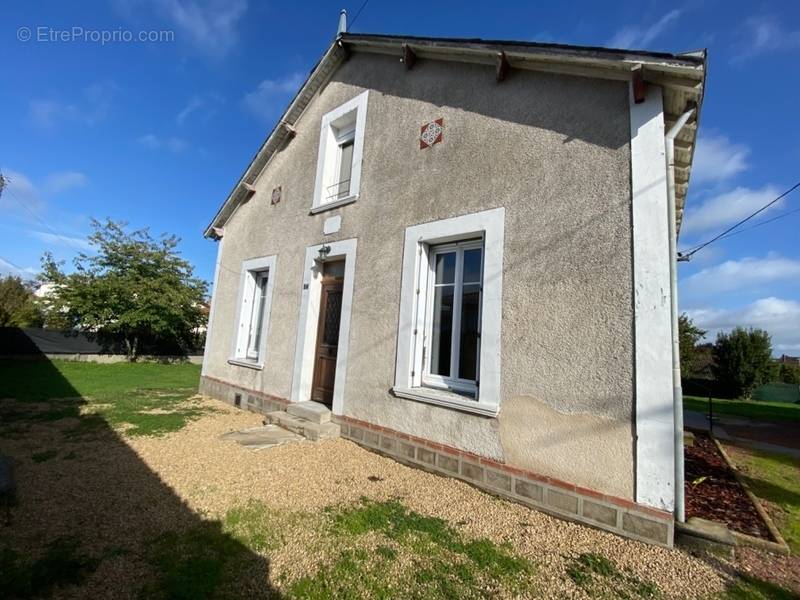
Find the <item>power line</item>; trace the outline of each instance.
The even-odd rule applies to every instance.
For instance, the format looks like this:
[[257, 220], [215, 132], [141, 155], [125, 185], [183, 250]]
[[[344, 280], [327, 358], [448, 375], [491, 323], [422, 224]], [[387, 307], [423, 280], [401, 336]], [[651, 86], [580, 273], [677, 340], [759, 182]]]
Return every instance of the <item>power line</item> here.
[[[50, 231], [53, 235], [60, 239], [79, 253], [83, 253], [85, 249], [78, 246], [73, 241], [59, 233], [46, 222], [23, 202], [18, 198], [11, 188], [6, 185], [4, 187], [4, 191], [8, 192], [11, 198], [33, 217], [37, 221], [44, 227]], [[6, 184], [12, 180], [7, 177], [4, 177], [4, 183]]]
[[365, 0], [359, 9], [351, 22], [347, 27], [347, 31], [349, 31], [352, 26], [353, 26], [363, 10], [366, 6], [368, 4], [369, 0]]
[[[796, 213], [800, 212], [800, 208], [796, 208], [764, 221], [758, 223], [744, 229], [729, 233], [720, 238], [720, 240], [729, 238], [739, 234], [747, 232], [765, 225]], [[693, 248], [683, 252], [692, 252]]]
[[26, 273], [30, 274], [30, 272], [26, 269], [24, 269], [18, 265], [4, 257], [0, 256], [0, 261], [1, 261], [9, 265], [18, 271], [18, 275], [20, 275], [24, 273]]
[[[678, 260], [683, 261], [687, 261], [697, 252], [714, 242], [734, 234], [730, 233], [743, 224], [756, 216], [789, 194], [800, 186], [800, 180], [796, 184], [748, 216], [733, 225], [715, 237], [688, 250], [678, 253]], [[765, 224], [770, 221], [766, 221], [757, 225], [758, 226]], [[741, 233], [747, 230], [743, 230], [735, 233]]]

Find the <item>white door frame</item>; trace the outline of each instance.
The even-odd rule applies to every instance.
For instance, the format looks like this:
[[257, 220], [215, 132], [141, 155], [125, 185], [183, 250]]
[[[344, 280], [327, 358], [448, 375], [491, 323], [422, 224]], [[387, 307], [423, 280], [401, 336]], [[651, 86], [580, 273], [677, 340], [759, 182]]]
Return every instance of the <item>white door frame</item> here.
[[357, 239], [350, 239], [307, 247], [304, 261], [303, 280], [292, 383], [291, 398], [293, 402], [308, 401], [311, 395], [320, 304], [322, 273], [322, 263], [319, 259], [319, 250], [324, 245], [331, 246], [326, 260], [345, 259], [345, 266], [339, 336], [332, 409], [333, 414], [343, 415], [344, 396], [354, 281]]

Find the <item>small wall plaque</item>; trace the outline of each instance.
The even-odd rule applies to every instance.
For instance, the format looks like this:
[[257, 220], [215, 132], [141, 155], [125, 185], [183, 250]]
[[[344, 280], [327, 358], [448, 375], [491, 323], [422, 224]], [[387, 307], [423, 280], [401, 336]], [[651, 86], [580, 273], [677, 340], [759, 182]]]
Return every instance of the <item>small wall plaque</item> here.
[[420, 141], [420, 149], [427, 148], [442, 141], [443, 137], [443, 118], [440, 118], [427, 123], [421, 126]]
[[277, 186], [279, 187], [274, 188], [272, 192], [271, 199], [271, 205], [274, 205], [280, 202], [281, 198], [282, 190], [281, 186]]

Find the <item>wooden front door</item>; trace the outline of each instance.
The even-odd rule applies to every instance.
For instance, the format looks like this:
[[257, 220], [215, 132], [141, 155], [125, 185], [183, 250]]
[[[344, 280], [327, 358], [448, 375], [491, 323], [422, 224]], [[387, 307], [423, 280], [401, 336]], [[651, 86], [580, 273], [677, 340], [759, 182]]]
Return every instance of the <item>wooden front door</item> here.
[[342, 300], [342, 280], [327, 279], [322, 281], [322, 286], [314, 371], [311, 399], [324, 404], [330, 408], [332, 404], [337, 359]]

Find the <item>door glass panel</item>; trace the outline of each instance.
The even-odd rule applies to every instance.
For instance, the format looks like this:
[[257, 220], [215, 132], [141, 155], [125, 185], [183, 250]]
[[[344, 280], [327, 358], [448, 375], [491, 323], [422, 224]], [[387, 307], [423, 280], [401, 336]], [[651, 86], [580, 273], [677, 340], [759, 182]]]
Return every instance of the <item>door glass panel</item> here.
[[480, 248], [465, 250], [463, 259], [464, 263], [463, 282], [466, 283], [479, 283], [481, 279], [481, 265], [482, 249]]
[[480, 284], [464, 284], [462, 291], [462, 299], [460, 333], [459, 378], [474, 381], [476, 380], [479, 337], [478, 338], [480, 310]]
[[451, 345], [452, 337], [454, 286], [436, 286], [434, 296], [430, 373], [446, 377], [450, 375]]
[[455, 280], [456, 252], [438, 253], [435, 258], [435, 284], [453, 284]]
[[329, 291], [326, 296], [325, 319], [322, 339], [322, 343], [326, 345], [335, 346], [338, 344], [341, 314], [342, 290]]

